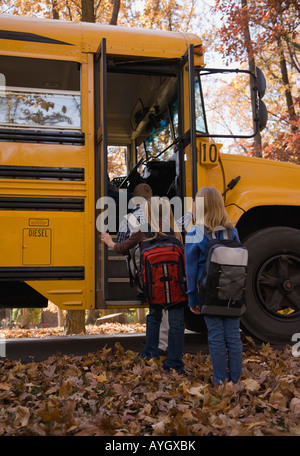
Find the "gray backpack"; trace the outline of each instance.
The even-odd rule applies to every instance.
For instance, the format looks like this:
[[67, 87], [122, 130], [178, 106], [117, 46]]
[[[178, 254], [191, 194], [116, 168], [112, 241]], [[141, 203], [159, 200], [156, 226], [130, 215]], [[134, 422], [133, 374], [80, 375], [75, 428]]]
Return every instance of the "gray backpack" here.
[[[201, 314], [206, 315], [226, 317], [238, 317], [242, 315], [245, 310], [244, 296], [247, 272], [248, 258], [248, 250], [237, 240], [232, 240], [232, 229], [228, 230], [222, 226], [215, 228], [212, 233], [204, 231], [209, 240], [207, 246], [205, 267], [200, 281], [198, 284], [198, 294], [200, 301]], [[218, 231], [223, 231], [223, 240], [217, 239], [215, 233]]]

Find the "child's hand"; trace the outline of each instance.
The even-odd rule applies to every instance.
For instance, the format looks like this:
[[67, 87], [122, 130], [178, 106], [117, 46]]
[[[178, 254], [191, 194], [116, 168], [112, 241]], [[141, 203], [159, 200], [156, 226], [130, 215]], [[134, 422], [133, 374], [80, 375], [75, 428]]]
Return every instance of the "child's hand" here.
[[201, 311], [200, 313], [200, 306], [198, 305], [196, 306], [190, 307], [191, 312], [193, 312], [195, 314], [200, 315]]
[[112, 238], [109, 233], [101, 233], [101, 239], [108, 247], [113, 248], [114, 248], [114, 244], [115, 244], [112, 239]]

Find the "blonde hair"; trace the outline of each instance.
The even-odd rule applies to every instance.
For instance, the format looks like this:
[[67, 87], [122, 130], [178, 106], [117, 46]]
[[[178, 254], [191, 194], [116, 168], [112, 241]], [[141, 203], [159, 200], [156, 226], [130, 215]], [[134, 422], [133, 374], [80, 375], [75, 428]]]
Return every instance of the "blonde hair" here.
[[197, 192], [196, 197], [204, 197], [204, 220], [196, 219], [196, 224], [204, 223], [204, 224], [210, 233], [216, 227], [221, 225], [228, 229], [232, 227], [235, 224], [230, 219], [225, 208], [224, 200], [219, 190], [213, 187], [203, 187]]
[[170, 204], [167, 199], [156, 196], [148, 199], [145, 203], [143, 208], [145, 217], [147, 221], [150, 226], [153, 233], [155, 233], [154, 237], [157, 237], [159, 235], [165, 235], [165, 231], [167, 232], [172, 231], [174, 236], [182, 242], [182, 237], [178, 227], [174, 220], [173, 212]]

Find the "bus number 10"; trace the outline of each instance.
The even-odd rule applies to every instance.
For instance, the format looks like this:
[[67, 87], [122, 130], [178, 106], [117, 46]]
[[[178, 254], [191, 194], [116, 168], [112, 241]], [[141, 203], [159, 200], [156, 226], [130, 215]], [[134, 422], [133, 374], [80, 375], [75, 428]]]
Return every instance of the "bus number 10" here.
[[215, 164], [218, 162], [219, 152], [220, 145], [212, 143], [212, 144], [207, 143], [203, 142], [200, 142], [199, 147], [200, 145], [200, 152], [201, 164]]

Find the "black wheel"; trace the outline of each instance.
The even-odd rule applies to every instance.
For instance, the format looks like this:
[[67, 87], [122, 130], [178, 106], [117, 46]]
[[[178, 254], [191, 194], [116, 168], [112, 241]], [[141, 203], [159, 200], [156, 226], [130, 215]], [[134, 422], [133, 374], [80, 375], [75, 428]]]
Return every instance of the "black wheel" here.
[[263, 341], [273, 343], [291, 343], [292, 336], [300, 331], [300, 230], [286, 227], [277, 227], [264, 229], [253, 234], [244, 243], [249, 252], [249, 262], [246, 292], [246, 311], [241, 320], [243, 329], [255, 337]]

